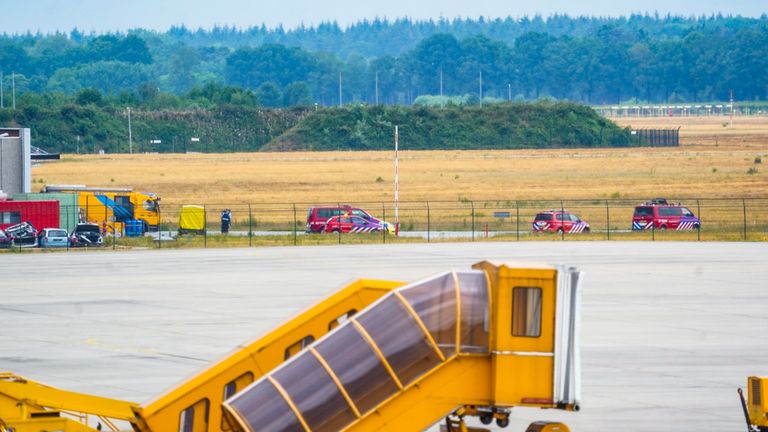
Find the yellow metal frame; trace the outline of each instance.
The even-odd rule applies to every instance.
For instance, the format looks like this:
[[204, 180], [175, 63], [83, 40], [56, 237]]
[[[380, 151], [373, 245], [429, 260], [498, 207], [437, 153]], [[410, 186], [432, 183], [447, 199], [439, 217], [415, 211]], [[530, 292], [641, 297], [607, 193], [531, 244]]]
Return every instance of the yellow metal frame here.
[[0, 376], [0, 426], [4, 423], [8, 427], [13, 427], [16, 432], [39, 432], [45, 430], [58, 430], [64, 432], [85, 432], [96, 431], [86, 424], [89, 416], [94, 416], [113, 430], [117, 430], [110, 418], [130, 422], [134, 420], [133, 410], [137, 405], [129, 402], [58, 389], [8, 372], [2, 372]]
[[[350, 323], [368, 343], [393, 379], [399, 390], [373, 410], [361, 413], [339, 379], [321, 355], [310, 346], [309, 350], [327, 371], [356, 416], [356, 420], [345, 429], [349, 431], [393, 430], [420, 430], [430, 426], [438, 419], [456, 410], [458, 416], [492, 412], [497, 419], [506, 419], [510, 407], [521, 406], [555, 408], [553, 382], [555, 373], [553, 365], [558, 274], [557, 269], [548, 266], [518, 267], [481, 262], [472, 267], [484, 271], [488, 282], [489, 344], [487, 353], [461, 353], [461, 295], [458, 278], [453, 274], [456, 291], [456, 351], [448, 355], [443, 353], [418, 314], [402, 294], [395, 292], [395, 296], [415, 321], [441, 360], [440, 364], [407, 385], [403, 384], [371, 336], [353, 316]], [[148, 404], [141, 406], [128, 402], [55, 389], [8, 373], [0, 374], [0, 432], [4, 424], [20, 432], [37, 432], [56, 429], [65, 432], [94, 432], [86, 423], [61, 416], [70, 412], [100, 416], [108, 427], [115, 429], [110, 419], [129, 421], [135, 432], [178, 432], [181, 412], [204, 399], [208, 400], [207, 431], [221, 430], [225, 387], [249, 372], [255, 381], [267, 374], [285, 361], [285, 349], [308, 336], [318, 340], [333, 328], [332, 322], [351, 311], [361, 311], [404, 283], [375, 280], [358, 280], [259, 338], [241, 347]], [[521, 337], [512, 335], [513, 293], [514, 287], [536, 287], [542, 290], [539, 337]], [[311, 431], [301, 413], [280, 384], [268, 375], [267, 377], [282, 395], [306, 431]], [[241, 426], [232, 425], [235, 431], [249, 428], [238, 413], [230, 413]]]
[[768, 429], [768, 377], [749, 376], [747, 384], [747, 407], [751, 423], [755, 426], [766, 429]]

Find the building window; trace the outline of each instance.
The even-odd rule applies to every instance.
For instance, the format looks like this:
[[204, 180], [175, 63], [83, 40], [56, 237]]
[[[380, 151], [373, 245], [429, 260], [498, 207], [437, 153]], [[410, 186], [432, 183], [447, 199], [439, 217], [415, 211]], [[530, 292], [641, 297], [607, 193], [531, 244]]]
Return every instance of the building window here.
[[512, 335], [524, 337], [539, 337], [541, 333], [542, 288], [532, 287], [516, 287], [513, 289], [512, 310]]

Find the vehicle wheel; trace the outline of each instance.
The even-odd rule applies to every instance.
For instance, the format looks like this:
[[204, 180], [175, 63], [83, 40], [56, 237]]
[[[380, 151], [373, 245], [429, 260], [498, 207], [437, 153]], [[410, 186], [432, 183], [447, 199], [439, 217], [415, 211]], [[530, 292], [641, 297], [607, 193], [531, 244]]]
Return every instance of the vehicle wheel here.
[[500, 427], [502, 428], [506, 428], [509, 425], [510, 421], [508, 417], [503, 417], [505, 418], [499, 418], [496, 420], [496, 424]]
[[557, 230], [557, 234], [563, 234], [564, 231], [563, 228], [558, 228]]
[[667, 226], [666, 225], [662, 225], [660, 228], [661, 231], [665, 231], [667, 230]]
[[589, 233], [590, 232], [590, 228], [585, 228], [583, 232], [585, 233]]
[[337, 234], [335, 233], [340, 233], [340, 230], [338, 229], [334, 229], [333, 228], [332, 233]]
[[489, 414], [487, 415], [481, 415], [479, 418], [480, 422], [485, 425], [488, 425], [492, 423], [493, 421], [493, 416]]

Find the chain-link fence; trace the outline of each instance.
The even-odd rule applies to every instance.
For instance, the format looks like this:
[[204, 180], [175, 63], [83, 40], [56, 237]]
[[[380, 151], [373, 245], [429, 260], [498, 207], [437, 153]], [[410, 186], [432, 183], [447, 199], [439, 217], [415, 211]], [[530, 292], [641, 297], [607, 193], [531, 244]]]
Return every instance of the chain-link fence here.
[[[57, 214], [44, 214], [38, 211], [0, 212], [0, 228], [6, 229], [7, 245], [13, 250], [29, 247], [57, 247], [61, 249], [232, 247], [451, 241], [583, 241], [587, 240], [676, 241], [765, 241], [768, 237], [768, 199], [737, 198], [733, 199], [677, 199], [664, 206], [649, 204], [645, 206], [687, 209], [692, 215], [680, 217], [681, 210], [672, 211], [677, 215], [655, 215], [644, 224], [637, 221], [638, 208], [644, 206], [636, 200], [620, 199], [569, 200], [496, 200], [444, 202], [402, 202], [396, 207], [390, 202], [281, 203], [194, 205], [163, 205], [154, 216], [139, 220], [126, 218], [126, 212], [105, 206], [84, 208], [60, 205]], [[17, 227], [26, 221], [37, 229], [37, 235], [27, 235]], [[54, 241], [56, 236], [66, 235], [66, 241]], [[315, 221], [315, 229], [310, 229], [310, 221]]]

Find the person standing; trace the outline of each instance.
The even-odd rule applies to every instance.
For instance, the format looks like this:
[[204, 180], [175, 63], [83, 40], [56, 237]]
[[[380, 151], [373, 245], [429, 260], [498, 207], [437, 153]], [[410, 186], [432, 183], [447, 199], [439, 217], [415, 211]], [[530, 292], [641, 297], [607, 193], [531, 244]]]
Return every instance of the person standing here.
[[231, 224], [231, 214], [230, 209], [225, 209], [222, 211], [221, 218], [221, 233], [223, 234], [227, 234], [229, 230], [229, 228]]

